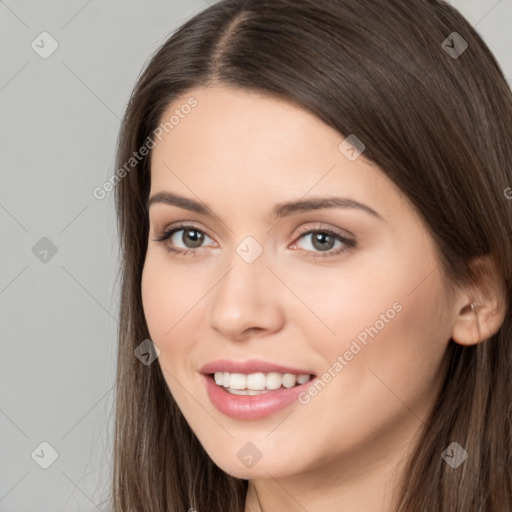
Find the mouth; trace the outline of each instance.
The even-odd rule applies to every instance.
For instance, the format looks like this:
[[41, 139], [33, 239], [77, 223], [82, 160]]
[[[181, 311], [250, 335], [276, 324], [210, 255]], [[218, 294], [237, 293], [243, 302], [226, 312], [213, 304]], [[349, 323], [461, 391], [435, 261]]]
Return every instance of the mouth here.
[[288, 389], [303, 385], [316, 377], [312, 374], [299, 374], [272, 372], [259, 372], [248, 374], [225, 372], [208, 373], [208, 377], [214, 381], [217, 386], [229, 393], [237, 395], [249, 395], [253, 396], [267, 393], [281, 389]]

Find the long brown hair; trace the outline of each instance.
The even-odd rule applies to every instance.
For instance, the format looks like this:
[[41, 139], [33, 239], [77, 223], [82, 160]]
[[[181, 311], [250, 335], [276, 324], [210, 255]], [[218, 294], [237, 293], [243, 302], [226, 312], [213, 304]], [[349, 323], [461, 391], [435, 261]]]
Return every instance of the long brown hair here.
[[[167, 387], [159, 364], [143, 365], [134, 355], [134, 349], [149, 336], [141, 302], [141, 276], [147, 245], [149, 224], [146, 207], [150, 186], [150, 155], [129, 161], [153, 137], [170, 102], [193, 88], [220, 83], [271, 94], [309, 110], [344, 136], [355, 134], [366, 146], [365, 156], [378, 166], [410, 200], [424, 220], [439, 252], [440, 268], [449, 283], [468, 284], [479, 279], [471, 263], [476, 257], [489, 255], [506, 299], [506, 317], [497, 334], [471, 347], [449, 342], [444, 361], [446, 370], [443, 386], [396, 496], [395, 512], [510, 512], [512, 508], [512, 276], [512, 141], [512, 94], [494, 55], [463, 16], [446, 2], [433, 0], [222, 0], [184, 23], [158, 50], [140, 76], [131, 96], [120, 133], [117, 157], [117, 179], [115, 188], [122, 268], [111, 508], [117, 512], [243, 511], [248, 481], [228, 475], [212, 462], [183, 417]], [[455, 471], [442, 458], [440, 453], [455, 440], [470, 454], [464, 465]], [[454, 31], [469, 45], [455, 47]]]

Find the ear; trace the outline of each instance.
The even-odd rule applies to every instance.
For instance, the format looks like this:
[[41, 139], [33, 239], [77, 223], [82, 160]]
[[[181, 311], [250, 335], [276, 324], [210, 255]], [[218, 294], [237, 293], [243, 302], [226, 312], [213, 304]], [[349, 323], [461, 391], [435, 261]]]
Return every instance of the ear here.
[[472, 264], [478, 280], [461, 289], [459, 288], [454, 301], [454, 315], [455, 321], [453, 326], [452, 337], [453, 341], [461, 345], [467, 346], [474, 345], [488, 339], [496, 333], [503, 323], [506, 315], [506, 296], [500, 278], [496, 273], [489, 256], [476, 258]]

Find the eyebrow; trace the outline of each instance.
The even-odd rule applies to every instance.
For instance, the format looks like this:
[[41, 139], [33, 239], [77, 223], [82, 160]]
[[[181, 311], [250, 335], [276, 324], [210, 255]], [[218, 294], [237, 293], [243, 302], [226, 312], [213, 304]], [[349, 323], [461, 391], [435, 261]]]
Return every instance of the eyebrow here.
[[[381, 220], [385, 220], [380, 214], [370, 207], [364, 204], [349, 198], [339, 197], [328, 197], [324, 198], [316, 198], [286, 202], [276, 204], [269, 215], [274, 218], [282, 218], [294, 214], [322, 209], [339, 208], [347, 208], [358, 209], [367, 213]], [[209, 207], [195, 200], [172, 193], [168, 192], [158, 192], [148, 200], [146, 205], [147, 211], [154, 204], [159, 203], [174, 206], [194, 212], [209, 217], [215, 217], [215, 215]]]

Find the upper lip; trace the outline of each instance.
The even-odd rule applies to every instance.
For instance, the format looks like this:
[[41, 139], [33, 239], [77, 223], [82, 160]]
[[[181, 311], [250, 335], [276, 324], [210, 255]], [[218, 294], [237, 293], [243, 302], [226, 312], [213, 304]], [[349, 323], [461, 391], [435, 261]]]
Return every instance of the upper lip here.
[[314, 373], [306, 369], [300, 369], [282, 365], [262, 360], [251, 359], [244, 361], [239, 361], [227, 359], [219, 359], [206, 364], [200, 370], [201, 373], [206, 375], [218, 372], [223, 372], [247, 374], [262, 372], [265, 373], [272, 372], [287, 373], [299, 375], [306, 374], [312, 374]]

